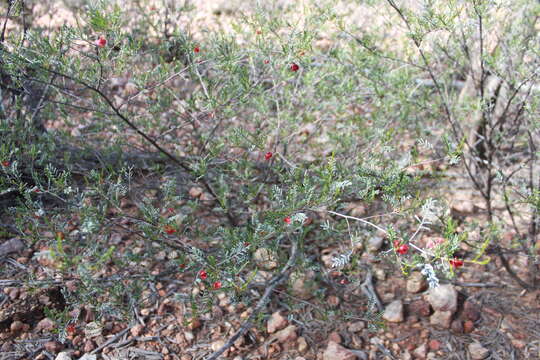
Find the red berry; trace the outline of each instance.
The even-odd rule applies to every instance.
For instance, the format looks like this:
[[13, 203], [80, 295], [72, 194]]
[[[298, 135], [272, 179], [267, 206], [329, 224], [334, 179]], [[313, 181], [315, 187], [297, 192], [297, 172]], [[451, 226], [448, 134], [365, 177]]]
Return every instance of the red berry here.
[[400, 246], [400, 241], [398, 240], [394, 240], [393, 244], [396, 249]]
[[347, 284], [347, 280], [345, 279], [341, 279], [340, 282], [341, 285], [346, 285]]
[[406, 244], [404, 244], [400, 246], [399, 247], [397, 250], [398, 253], [402, 255], [406, 254], [408, 252], [409, 248], [410, 247]]
[[270, 160], [272, 158], [273, 154], [272, 152], [267, 152], [265, 155], [265, 160]]
[[222, 283], [219, 281], [217, 281], [213, 283], [213, 286], [214, 290], [217, 290], [221, 288], [222, 287]]
[[165, 225], [164, 227], [164, 231], [168, 234], [170, 235], [175, 233], [176, 231], [176, 229], [169, 225]]
[[101, 48], [105, 47], [107, 43], [107, 39], [106, 41], [105, 37], [101, 36], [96, 40], [95, 44], [97, 44], [95, 45]]
[[270, 61], [267, 59], [266, 58], [263, 62], [265, 63], [263, 64], [269, 64]]
[[181, 265], [180, 263], [180, 268], [183, 269], [187, 268], [186, 267], [186, 264], [182, 263]]
[[256, 33], [257, 35], [261, 35], [262, 33], [262, 31], [261, 30], [257, 30]]
[[206, 280], [208, 275], [207, 274], [205, 270], [201, 270], [199, 273], [199, 277], [203, 280]]
[[6, 167], [10, 166], [10, 162], [8, 161], [4, 161], [0, 164], [2, 164], [2, 166]]
[[284, 218], [283, 221], [287, 224], [291, 224], [291, 218], [288, 216]]
[[294, 63], [293, 62], [290, 66], [290, 70], [294, 72], [298, 71], [300, 67], [299, 66], [298, 64]]
[[200, 52], [200, 48], [197, 46], [196, 47], [195, 46], [193, 50], [195, 53], [199, 53]]
[[71, 324], [66, 327], [66, 329], [67, 333], [71, 335], [73, 335], [75, 333], [76, 329], [74, 324]]
[[463, 266], [464, 263], [463, 260], [462, 260], [455, 258], [454, 259], [449, 261], [451, 265], [454, 269], [456, 269], [462, 266]]

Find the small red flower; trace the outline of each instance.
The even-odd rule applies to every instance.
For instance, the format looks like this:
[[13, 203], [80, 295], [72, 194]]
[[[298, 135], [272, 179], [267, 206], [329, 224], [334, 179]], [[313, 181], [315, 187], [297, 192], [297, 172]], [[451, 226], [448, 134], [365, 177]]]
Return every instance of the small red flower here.
[[4, 161], [0, 164], [2, 164], [2, 166], [6, 167], [10, 166], [10, 162], [8, 161]]
[[175, 233], [177, 231], [176, 229], [169, 225], [165, 225], [164, 227], [164, 231], [168, 234], [170, 235]]
[[269, 64], [270, 61], [267, 59], [266, 58], [263, 62], [265, 63], [263, 64]]
[[205, 270], [201, 270], [199, 273], [199, 277], [203, 280], [206, 280], [208, 276]]
[[213, 283], [213, 289], [216, 290], [220, 289], [222, 287], [222, 283], [219, 281], [217, 281]]
[[449, 261], [452, 267], [455, 269], [459, 268], [459, 267], [463, 266], [464, 263], [463, 260], [455, 258], [454, 259]]
[[170, 207], [172, 208], [168, 208], [167, 211], [170, 213], [174, 213], [174, 208]]
[[184, 263], [180, 264], [180, 268], [183, 269], [187, 268], [186, 267], [186, 265], [187, 264]]
[[345, 285], [349, 282], [345, 279], [341, 279], [340, 282], [341, 285]]
[[290, 70], [294, 72], [297, 72], [299, 69], [300, 68], [298, 64], [294, 63], [293, 62], [290, 66]]
[[256, 33], [257, 35], [261, 35], [262, 33], [262, 31], [261, 30], [257, 30]]
[[402, 244], [404, 245], [399, 246], [397, 250], [396, 250], [399, 254], [403, 255], [407, 253], [409, 249], [409, 246], [406, 244]]
[[271, 159], [273, 155], [273, 153], [271, 152], [267, 152], [265, 155], [265, 160], [267, 160], [267, 161]]
[[400, 241], [398, 240], [394, 240], [393, 244], [396, 249], [400, 246]]
[[197, 46], [195, 46], [193, 50], [195, 53], [199, 53], [200, 52], [200, 48]]
[[76, 329], [74, 324], [71, 324], [66, 327], [66, 330], [69, 335], [73, 335], [75, 333]]
[[107, 41], [105, 37], [101, 36], [96, 40], [95, 44], [97, 44], [95, 45], [101, 48], [105, 47], [107, 43]]
[[36, 187], [36, 188], [33, 189], [33, 192], [36, 193], [40, 193], [40, 189]]
[[288, 216], [284, 218], [283, 221], [287, 224], [291, 224], [291, 218]]

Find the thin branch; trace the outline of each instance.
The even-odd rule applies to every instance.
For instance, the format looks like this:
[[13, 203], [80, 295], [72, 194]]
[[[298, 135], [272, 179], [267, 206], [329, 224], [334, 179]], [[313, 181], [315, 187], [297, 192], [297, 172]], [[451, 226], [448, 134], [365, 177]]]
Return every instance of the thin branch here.
[[269, 300], [270, 297], [274, 290], [288, 275], [289, 270], [292, 268], [296, 259], [298, 247], [297, 241], [293, 239], [290, 256], [288, 261], [279, 274], [274, 277], [267, 283], [265, 291], [250, 315], [233, 336], [231, 336], [227, 342], [219, 349], [209, 356], [206, 360], [216, 360], [219, 356], [233, 345], [237, 339], [244, 335], [249, 328], [253, 326], [253, 321]]

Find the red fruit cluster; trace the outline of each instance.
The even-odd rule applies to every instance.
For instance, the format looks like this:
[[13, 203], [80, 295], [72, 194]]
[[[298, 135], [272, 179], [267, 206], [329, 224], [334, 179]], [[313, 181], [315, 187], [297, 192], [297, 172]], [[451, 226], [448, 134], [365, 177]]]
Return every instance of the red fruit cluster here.
[[107, 42], [106, 38], [102, 36], [101, 36], [96, 40], [95, 45], [101, 48], [102, 48], [106, 46]]
[[291, 224], [291, 218], [288, 216], [284, 218], [283, 221], [287, 224]]
[[397, 250], [395, 251], [401, 255], [403, 255], [407, 253], [409, 249], [409, 246], [406, 244], [399, 244], [401, 243], [397, 240], [395, 240], [393, 244], [394, 244], [394, 248]]
[[213, 289], [216, 290], [220, 289], [222, 287], [222, 283], [219, 281], [217, 281], [213, 283]]
[[168, 234], [170, 235], [175, 233], [177, 230], [173, 227], [169, 225], [165, 225], [164, 227], [164, 231]]
[[208, 276], [206, 271], [205, 270], [201, 270], [200, 272], [199, 270], [199, 276], [202, 280], [206, 280]]
[[0, 164], [2, 164], [2, 166], [6, 167], [10, 166], [10, 162], [8, 161], [4, 161]]
[[459, 268], [459, 267], [463, 266], [464, 263], [463, 260], [455, 258], [449, 261], [451, 266], [455, 269]]
[[297, 72], [300, 68], [298, 64], [294, 63], [293, 62], [290, 66], [290, 70], [293, 72]]
[[273, 153], [271, 152], [267, 152], [265, 155], [265, 160], [267, 160], [267, 161], [271, 159], [273, 155]]
[[195, 53], [199, 53], [200, 52], [200, 48], [197, 46], [196, 47], [195, 46], [193, 50]]

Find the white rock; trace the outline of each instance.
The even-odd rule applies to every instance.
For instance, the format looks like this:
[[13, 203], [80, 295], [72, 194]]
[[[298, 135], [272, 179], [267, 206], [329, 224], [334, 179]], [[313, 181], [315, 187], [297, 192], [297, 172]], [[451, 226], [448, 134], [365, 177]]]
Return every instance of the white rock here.
[[384, 240], [382, 237], [378, 236], [372, 236], [368, 241], [367, 249], [371, 252], [375, 252], [379, 250], [382, 246]]
[[427, 287], [427, 282], [424, 276], [419, 272], [414, 271], [407, 280], [406, 288], [409, 293], [418, 293], [425, 290]]
[[435, 326], [438, 326], [444, 328], [450, 328], [452, 320], [452, 315], [454, 314], [450, 311], [436, 311], [431, 315], [430, 319], [430, 323]]
[[469, 351], [472, 359], [475, 360], [481, 360], [486, 359], [489, 355], [490, 351], [482, 346], [480, 343], [474, 342], [469, 345], [468, 348]]
[[453, 313], [457, 310], [457, 292], [454, 287], [450, 283], [445, 285], [441, 285], [435, 288], [431, 288], [427, 296], [427, 300], [431, 305], [434, 310], [439, 311], [449, 311]]
[[400, 300], [396, 300], [387, 305], [382, 316], [383, 319], [390, 322], [401, 322], [404, 320], [403, 309], [403, 304]]
[[97, 355], [93, 354], [85, 354], [80, 358], [78, 359], [80, 360], [97, 360]]
[[56, 356], [55, 360], [72, 360], [71, 355], [70, 357], [71, 352], [69, 352], [63, 351], [65, 352], [61, 352]]

